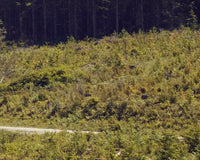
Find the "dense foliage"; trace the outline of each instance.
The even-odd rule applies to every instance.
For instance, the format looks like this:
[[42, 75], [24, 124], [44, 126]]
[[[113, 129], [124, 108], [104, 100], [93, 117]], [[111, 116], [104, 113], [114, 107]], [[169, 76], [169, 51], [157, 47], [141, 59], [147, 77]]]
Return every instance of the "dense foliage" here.
[[194, 31], [187, 28], [180, 30], [157, 32], [153, 30], [145, 34], [141, 33], [131, 35], [124, 31], [119, 35], [115, 35], [96, 41], [76, 41], [72, 39], [53, 47], [48, 45], [40, 47], [34, 46], [27, 48], [20, 47], [5, 48], [0, 55], [0, 80], [0, 122], [4, 125], [16, 125], [82, 130], [93, 130], [103, 132], [97, 135], [85, 134], [71, 134], [66, 133], [39, 135], [21, 135], [14, 133], [0, 132], [0, 158], [13, 159], [98, 159], [200, 159], [200, 128], [199, 124], [200, 114], [200, 31]]
[[167, 29], [171, 30], [180, 27], [181, 25], [193, 28], [198, 28], [200, 17], [199, 9], [200, 5], [200, 0], [1, 0], [0, 5], [0, 19], [3, 20], [8, 32], [7, 39], [12, 40], [18, 40], [27, 41], [33, 43], [42, 43], [47, 41], [51, 41], [55, 42], [64, 40], [68, 37], [72, 36], [78, 39], [82, 39], [88, 36], [98, 38], [102, 36], [109, 35], [116, 31], [118, 34], [124, 27], [129, 33], [136, 32], [140, 29], [144, 31], [148, 31], [154, 27], [161, 29]]

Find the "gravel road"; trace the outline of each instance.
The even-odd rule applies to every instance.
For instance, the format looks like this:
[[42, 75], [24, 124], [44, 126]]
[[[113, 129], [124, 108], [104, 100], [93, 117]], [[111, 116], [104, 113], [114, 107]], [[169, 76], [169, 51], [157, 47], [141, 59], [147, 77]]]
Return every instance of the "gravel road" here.
[[33, 133], [38, 134], [53, 133], [58, 133], [63, 131], [69, 133], [88, 133], [97, 134], [101, 132], [84, 131], [80, 131], [68, 130], [50, 129], [38, 128], [34, 128], [18, 127], [2, 126], [0, 126], [0, 130], [4, 130], [14, 132], [24, 133], [31, 134], [35, 134]]

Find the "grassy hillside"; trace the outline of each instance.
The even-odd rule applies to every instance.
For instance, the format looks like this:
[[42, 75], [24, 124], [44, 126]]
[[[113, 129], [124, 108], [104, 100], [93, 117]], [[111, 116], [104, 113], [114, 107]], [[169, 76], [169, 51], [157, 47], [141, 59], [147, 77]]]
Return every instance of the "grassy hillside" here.
[[[200, 128], [199, 124], [200, 116], [200, 31], [192, 31], [186, 28], [181, 30], [156, 32], [152, 32], [145, 34], [140, 33], [132, 35], [124, 32], [118, 36], [106, 37], [97, 41], [88, 40], [76, 42], [72, 39], [65, 43], [61, 43], [56, 46], [34, 46], [27, 48], [12, 47], [4, 50], [0, 54], [0, 124], [5, 125], [17, 125], [53, 128], [102, 131], [101, 135], [70, 135], [66, 133], [40, 136], [34, 135], [27, 136], [10, 133], [1, 132], [0, 140], [3, 147], [0, 151], [3, 158], [12, 159], [20, 159], [27, 158], [36, 159], [40, 158], [55, 159], [145, 159], [200, 159]], [[33, 144], [25, 149], [21, 143], [28, 145]], [[25, 152], [19, 152], [19, 148]]]

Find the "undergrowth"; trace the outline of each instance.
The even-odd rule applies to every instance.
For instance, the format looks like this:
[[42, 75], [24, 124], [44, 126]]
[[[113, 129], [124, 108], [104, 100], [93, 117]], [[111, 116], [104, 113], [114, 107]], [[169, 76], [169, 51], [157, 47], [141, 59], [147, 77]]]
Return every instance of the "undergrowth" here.
[[[53, 46], [34, 46], [27, 48], [18, 48], [14, 46], [0, 54], [0, 77], [1, 81], [0, 88], [0, 109], [1, 123], [29, 126], [42, 126], [68, 129], [101, 131], [102, 135], [70, 135], [66, 133], [45, 136], [29, 135], [25, 136], [11, 133], [1, 133], [1, 157], [9, 159], [21, 159], [25, 158], [38, 159], [44, 158], [49, 159], [161, 159], [200, 159], [200, 134], [199, 130], [200, 108], [200, 32], [185, 28], [181, 30], [144, 33], [130, 35], [126, 31], [117, 36], [111, 36], [95, 41], [81, 41], [77, 42], [73, 40]], [[29, 145], [26, 150], [23, 145]], [[19, 153], [19, 148], [24, 151]], [[7, 142], [3, 143], [2, 138]]]

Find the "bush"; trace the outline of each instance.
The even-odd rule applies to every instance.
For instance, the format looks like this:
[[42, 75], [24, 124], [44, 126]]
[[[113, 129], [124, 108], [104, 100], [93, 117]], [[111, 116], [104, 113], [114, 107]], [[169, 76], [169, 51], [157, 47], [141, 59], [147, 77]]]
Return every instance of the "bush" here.
[[69, 83], [75, 82], [78, 78], [72, 76], [72, 72], [71, 70], [64, 67], [58, 67], [54, 68], [46, 69], [34, 72], [23, 77], [10, 83], [11, 84], [5, 84], [0, 86], [0, 90], [11, 90], [15, 91], [21, 89], [27, 84], [33, 83], [35, 87], [44, 87], [48, 85], [52, 82], [56, 81], [61, 82], [67, 85]]

